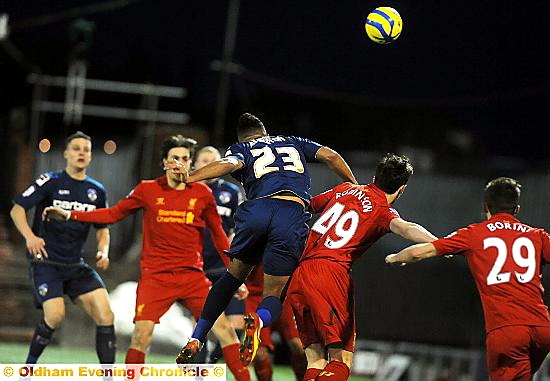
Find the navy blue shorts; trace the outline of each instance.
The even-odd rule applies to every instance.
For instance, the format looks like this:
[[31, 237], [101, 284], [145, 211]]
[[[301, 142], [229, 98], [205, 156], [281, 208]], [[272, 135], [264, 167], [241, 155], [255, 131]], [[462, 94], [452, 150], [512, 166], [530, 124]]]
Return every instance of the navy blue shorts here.
[[297, 265], [306, 241], [308, 230], [307, 223], [312, 215], [305, 211], [302, 205], [294, 201], [271, 198], [262, 198], [243, 202], [238, 208], [234, 217], [236, 226], [235, 235], [228, 253], [230, 257], [238, 259], [247, 264], [255, 265], [263, 261], [264, 271], [267, 275], [280, 276], [286, 276], [291, 275]]
[[[239, 300], [233, 296], [231, 299], [224, 312], [227, 315], [245, 315], [245, 300]], [[219, 271], [211, 272], [207, 271], [206, 274], [208, 278], [213, 284], [220, 278], [225, 274], [226, 270], [224, 267], [223, 271]]]
[[34, 288], [34, 297], [37, 308], [41, 308], [42, 304], [47, 300], [57, 297], [62, 297], [66, 294], [73, 300], [81, 295], [99, 288], [106, 288], [98, 273], [88, 265], [83, 262], [82, 263], [69, 266], [63, 266], [46, 263], [32, 263], [30, 269], [31, 278]]

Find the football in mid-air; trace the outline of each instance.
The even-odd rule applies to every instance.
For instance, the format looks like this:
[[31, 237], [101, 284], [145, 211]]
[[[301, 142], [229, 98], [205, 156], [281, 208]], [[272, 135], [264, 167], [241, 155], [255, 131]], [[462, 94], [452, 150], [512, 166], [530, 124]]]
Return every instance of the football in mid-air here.
[[390, 7], [378, 7], [369, 14], [365, 23], [365, 28], [368, 35], [371, 40], [379, 44], [387, 44], [396, 40], [401, 34], [403, 23], [401, 17], [397, 11]]

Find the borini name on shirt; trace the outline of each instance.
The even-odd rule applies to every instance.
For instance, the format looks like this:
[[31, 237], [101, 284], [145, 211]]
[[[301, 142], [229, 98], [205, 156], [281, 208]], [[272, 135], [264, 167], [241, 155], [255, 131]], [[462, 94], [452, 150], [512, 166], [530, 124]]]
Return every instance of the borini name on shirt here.
[[496, 222], [487, 224], [487, 228], [492, 232], [503, 229], [512, 230], [522, 232], [526, 232], [532, 229], [520, 223], [513, 223], [496, 221]]

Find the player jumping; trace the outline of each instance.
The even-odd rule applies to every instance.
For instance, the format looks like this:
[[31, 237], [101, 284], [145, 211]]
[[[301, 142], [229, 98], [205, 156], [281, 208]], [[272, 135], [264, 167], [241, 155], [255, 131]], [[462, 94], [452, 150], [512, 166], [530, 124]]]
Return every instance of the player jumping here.
[[232, 260], [226, 273], [211, 289], [200, 318], [190, 340], [183, 348], [176, 361], [180, 363], [193, 362], [211, 327], [228, 303], [234, 293], [245, 280], [256, 264], [264, 262], [264, 298], [255, 312], [245, 316], [245, 337], [241, 347], [241, 362], [247, 366], [253, 359], [259, 344], [259, 332], [262, 326], [268, 326], [280, 316], [282, 310], [281, 293], [296, 266], [308, 232], [307, 222], [310, 216], [306, 209], [310, 199], [310, 179], [306, 162], [322, 161], [344, 180], [356, 183], [355, 178], [347, 164], [337, 152], [306, 139], [286, 136], [269, 136], [262, 122], [253, 115], [246, 113], [239, 118], [237, 127], [238, 143], [232, 145], [227, 151], [224, 158], [188, 174], [186, 182], [191, 183], [209, 178], [219, 177], [230, 173], [243, 184], [248, 200], [240, 205], [235, 215], [236, 231], [229, 253]]

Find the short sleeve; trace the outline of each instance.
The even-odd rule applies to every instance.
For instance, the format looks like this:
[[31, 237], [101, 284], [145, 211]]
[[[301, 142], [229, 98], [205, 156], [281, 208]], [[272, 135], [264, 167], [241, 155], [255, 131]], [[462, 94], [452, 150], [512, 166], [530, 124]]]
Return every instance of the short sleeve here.
[[227, 149], [225, 154], [224, 157], [227, 158], [233, 158], [245, 163], [244, 152], [243, 146], [240, 144], [233, 144]]
[[50, 173], [44, 173], [20, 195], [13, 200], [13, 202], [21, 206], [26, 210], [31, 208], [38, 204], [42, 201], [47, 198], [50, 192], [49, 190], [52, 184], [53, 180]]
[[393, 208], [389, 207], [385, 207], [380, 210], [379, 222], [379, 226], [383, 229], [388, 232], [390, 231], [390, 224], [392, 220], [396, 218], [400, 218], [400, 216], [397, 210]]
[[[101, 195], [97, 208], [108, 208], [108, 204], [107, 197], [105, 189], [103, 189], [103, 188], [99, 190]], [[100, 229], [105, 228], [109, 225], [103, 224], [94, 224], [95, 229]]]
[[313, 141], [308, 139], [295, 136], [290, 136], [289, 139], [295, 143], [301, 150], [303, 152], [307, 162], [317, 162], [316, 156], [317, 152], [323, 146]]
[[454, 232], [443, 238], [437, 240], [431, 243], [435, 246], [437, 251], [438, 255], [442, 255], [457, 254], [465, 251], [470, 248], [471, 240], [471, 228], [463, 228]]

